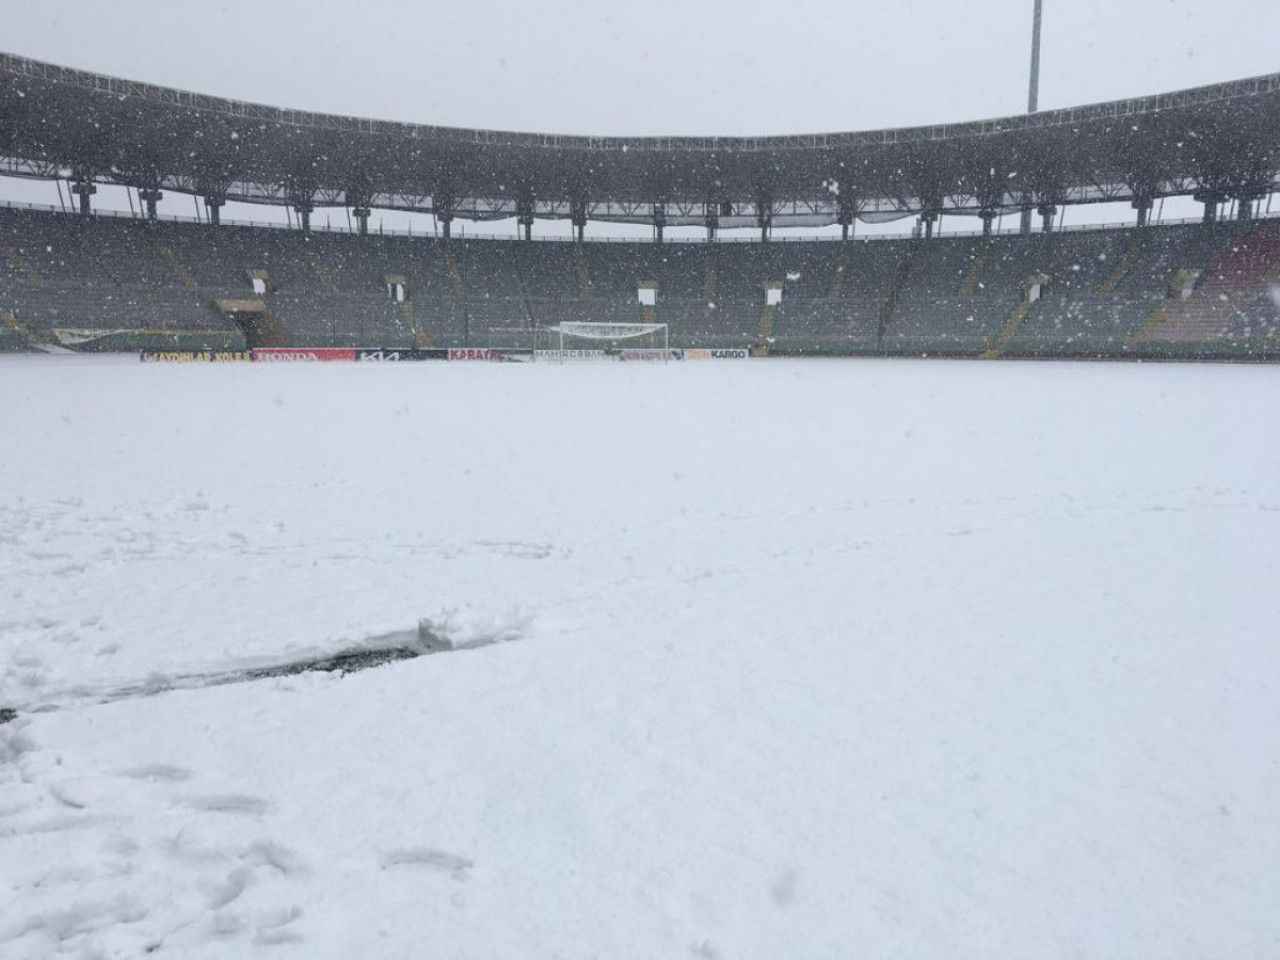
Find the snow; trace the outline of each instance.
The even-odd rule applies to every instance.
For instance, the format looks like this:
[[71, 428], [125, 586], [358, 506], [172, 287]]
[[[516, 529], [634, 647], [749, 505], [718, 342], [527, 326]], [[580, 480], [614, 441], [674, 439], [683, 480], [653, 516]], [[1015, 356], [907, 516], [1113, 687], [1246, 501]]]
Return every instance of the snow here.
[[[878, 361], [564, 365], [145, 365], [118, 358], [0, 357], [0, 705], [20, 712], [0, 733], [0, 957], [155, 956], [744, 957], [1273, 956], [1280, 945], [1280, 662], [1274, 644], [1280, 552], [1280, 385], [1274, 367]], [[334, 652], [426, 621], [462, 647], [349, 675], [313, 674], [168, 690], [166, 681]]]

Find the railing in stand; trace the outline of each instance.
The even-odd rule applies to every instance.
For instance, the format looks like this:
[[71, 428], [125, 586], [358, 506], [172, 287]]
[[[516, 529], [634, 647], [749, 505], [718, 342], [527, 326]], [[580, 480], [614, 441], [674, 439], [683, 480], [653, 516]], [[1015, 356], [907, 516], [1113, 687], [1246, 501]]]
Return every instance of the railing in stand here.
[[[855, 242], [900, 241], [916, 238], [913, 232], [867, 234], [852, 237], [847, 242], [833, 236], [797, 236], [775, 235], [770, 243]], [[1057, 233], [1077, 233], [1137, 229], [1134, 221], [1122, 221], [1058, 226], [1049, 234], [1034, 230], [1029, 237], [1051, 236]], [[56, 205], [0, 200], [0, 208], [36, 211], [76, 219], [81, 216], [77, 211], [61, 209]], [[297, 227], [285, 222], [245, 220], [222, 218], [220, 228], [234, 227], [298, 232]], [[439, 239], [436, 234], [410, 229], [370, 229], [369, 236], [386, 236], [425, 239]], [[92, 218], [146, 221], [141, 213], [104, 208], [92, 211]], [[643, 236], [631, 237], [585, 236], [584, 243], [656, 243], [656, 238]], [[473, 233], [458, 231], [453, 240], [486, 240], [514, 241], [522, 239], [515, 234]], [[756, 228], [740, 228], [751, 232], [751, 236], [716, 236], [716, 244], [760, 243]], [[1178, 218], [1151, 222], [1145, 229], [1202, 224], [1201, 218]], [[312, 224], [311, 233], [357, 236], [355, 231], [346, 227]], [[955, 238], [975, 238], [984, 236], [981, 230], [949, 231], [928, 242], [937, 242]], [[207, 226], [206, 222], [193, 216], [166, 215], [158, 218], [160, 222]], [[708, 242], [703, 236], [668, 236], [663, 241], [670, 244], [704, 244]], [[572, 236], [534, 235], [534, 242], [553, 243], [577, 243]], [[1258, 213], [1250, 222], [1280, 220], [1280, 210]], [[992, 237], [1021, 236], [1020, 228], [993, 230]], [[1233, 224], [1241, 221], [1223, 220], [1215, 222]]]

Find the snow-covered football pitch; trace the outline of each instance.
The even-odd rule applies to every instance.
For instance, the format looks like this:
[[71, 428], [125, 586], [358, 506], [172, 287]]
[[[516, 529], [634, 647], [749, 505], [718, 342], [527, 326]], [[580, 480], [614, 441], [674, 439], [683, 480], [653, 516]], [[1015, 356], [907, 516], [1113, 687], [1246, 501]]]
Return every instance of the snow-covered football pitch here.
[[[574, 365], [481, 364], [143, 365], [130, 358], [0, 358], [0, 707], [17, 715], [0, 725], [0, 956], [599, 958], [846, 958], [1276, 957], [1280, 939], [1280, 368], [1235, 366], [854, 361]], [[356, 649], [390, 661], [371, 669], [290, 672]]]

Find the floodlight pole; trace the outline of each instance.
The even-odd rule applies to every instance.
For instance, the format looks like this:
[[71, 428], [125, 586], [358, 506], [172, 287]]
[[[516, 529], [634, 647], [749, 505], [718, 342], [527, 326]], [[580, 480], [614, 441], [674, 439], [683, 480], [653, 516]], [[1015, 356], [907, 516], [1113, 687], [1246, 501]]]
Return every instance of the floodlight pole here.
[[1038, 109], [1041, 37], [1042, 27], [1042, 0], [1034, 0], [1033, 28], [1028, 103], [1027, 113], [1035, 113]]
[[[1042, 32], [1042, 0], [1034, 0], [1031, 60], [1027, 113], [1032, 114], [1038, 111], [1041, 36]], [[1021, 228], [1021, 234], [1029, 234], [1031, 229], [1031, 209], [1024, 209], [1022, 213]]]

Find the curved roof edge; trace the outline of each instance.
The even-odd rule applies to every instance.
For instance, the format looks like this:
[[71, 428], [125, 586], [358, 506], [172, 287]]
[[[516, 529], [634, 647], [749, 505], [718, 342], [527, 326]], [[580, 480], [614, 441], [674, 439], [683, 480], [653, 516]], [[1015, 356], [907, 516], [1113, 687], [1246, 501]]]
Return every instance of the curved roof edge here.
[[652, 136], [630, 137], [553, 134], [427, 125], [289, 109], [196, 93], [53, 64], [0, 51], [0, 73], [71, 85], [96, 93], [140, 98], [151, 102], [289, 126], [322, 130], [373, 133], [481, 146], [528, 147], [587, 151], [740, 152], [816, 149], [945, 141], [987, 135], [1056, 127], [1256, 97], [1280, 92], [1280, 72], [1164, 93], [1012, 116], [954, 123], [874, 130], [766, 136]]

